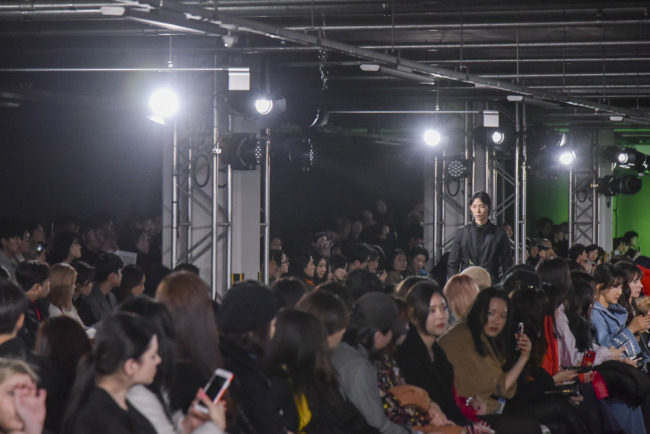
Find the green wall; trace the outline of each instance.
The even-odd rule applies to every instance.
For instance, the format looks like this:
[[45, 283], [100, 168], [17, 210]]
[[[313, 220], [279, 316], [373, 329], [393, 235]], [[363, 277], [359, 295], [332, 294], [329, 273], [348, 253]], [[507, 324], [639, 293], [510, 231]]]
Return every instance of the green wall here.
[[527, 201], [527, 236], [533, 236], [537, 234], [537, 230], [535, 223], [540, 217], [550, 217], [556, 225], [557, 224], [568, 221], [569, 207], [569, 197], [568, 182], [569, 178], [568, 172], [560, 175], [558, 179], [552, 180], [540, 179], [533, 177], [528, 178]]

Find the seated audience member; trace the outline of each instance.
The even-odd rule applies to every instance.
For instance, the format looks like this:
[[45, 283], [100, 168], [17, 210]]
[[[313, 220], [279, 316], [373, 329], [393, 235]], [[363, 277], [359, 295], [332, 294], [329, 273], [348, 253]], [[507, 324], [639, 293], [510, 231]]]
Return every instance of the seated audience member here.
[[24, 228], [29, 234], [26, 249], [23, 249], [22, 256], [27, 260], [34, 259], [42, 262], [45, 261], [44, 255], [46, 251], [47, 243], [47, 236], [43, 227], [38, 221], [29, 221], [25, 223]]
[[[457, 425], [448, 419], [437, 404], [429, 398], [427, 391], [419, 387], [407, 384], [401, 373], [394, 356], [396, 350], [405, 340], [407, 336], [394, 332], [391, 341], [385, 348], [380, 351], [380, 355], [374, 362], [377, 373], [377, 379], [384, 411], [391, 421], [401, 425], [405, 425], [416, 431], [433, 431], [448, 434], [461, 434], [466, 432], [464, 428]], [[404, 300], [396, 299], [399, 309], [399, 317], [408, 329], [408, 305]]]
[[276, 282], [284, 275], [289, 272], [289, 260], [286, 254], [281, 250], [269, 250], [269, 279], [270, 283]]
[[59, 263], [64, 263], [69, 264], [74, 260], [81, 258], [81, 246], [77, 234], [72, 232], [63, 232], [55, 234], [52, 245], [47, 254], [48, 263], [52, 265]]
[[117, 313], [104, 319], [97, 333], [92, 351], [80, 364], [76, 380], [70, 395], [69, 404], [64, 417], [62, 432], [76, 434], [96, 432], [107, 433], [123, 433], [153, 434], [157, 431], [146, 418], [129, 403], [126, 396], [131, 388], [139, 384], [149, 385], [153, 382], [160, 359], [158, 352], [158, 344], [154, 329], [148, 321], [134, 314], [126, 313]]
[[345, 306], [348, 311], [351, 311], [353, 304], [354, 306], [355, 301], [350, 292], [345, 286], [340, 283], [334, 281], [330, 281], [322, 284], [315, 288], [313, 292], [317, 292], [321, 291], [330, 293], [338, 297]]
[[306, 294], [306, 285], [299, 279], [292, 277], [285, 277], [278, 280], [272, 288], [271, 291], [275, 296], [277, 301], [277, 305], [279, 309], [292, 307]]
[[102, 320], [114, 312], [117, 308], [117, 300], [112, 290], [120, 286], [122, 278], [121, 272], [123, 267], [123, 263], [119, 256], [112, 253], [104, 253], [97, 258], [95, 268], [95, 281], [89, 296], [82, 296], [85, 303], [87, 304], [92, 315], [91, 321], [84, 324], [89, 327]]
[[472, 278], [466, 275], [458, 274], [450, 278], [444, 287], [443, 292], [446, 297], [449, 304], [449, 308], [454, 318], [454, 322], [458, 321], [467, 314], [479, 292], [479, 288]]
[[[204, 426], [205, 416], [192, 407], [185, 416], [180, 410], [171, 411], [170, 395], [173, 381], [175, 344], [173, 320], [169, 311], [164, 304], [155, 301], [148, 297], [135, 296], [129, 298], [120, 305], [120, 311], [134, 313], [148, 320], [154, 328], [158, 341], [158, 353], [162, 361], [158, 366], [153, 382], [148, 385], [138, 384], [131, 388], [127, 394], [127, 399], [154, 427], [158, 433], [177, 434], [188, 433], [221, 434], [225, 428], [225, 407], [223, 401], [217, 404], [212, 403], [209, 399], [201, 399], [208, 409], [209, 422]], [[197, 400], [201, 393], [197, 388]]]
[[628, 247], [626, 255], [633, 260], [640, 254], [640, 247], [638, 244], [638, 240], [639, 234], [635, 231], [629, 231], [624, 234], [623, 238], [625, 243]]
[[429, 259], [429, 254], [425, 247], [417, 246], [410, 249], [408, 253], [408, 261], [406, 269], [404, 273], [405, 276], [415, 275], [425, 277], [429, 276], [429, 273], [424, 270], [424, 267]]
[[330, 259], [330, 268], [332, 276], [332, 280], [341, 284], [344, 282], [347, 275], [347, 268], [348, 262], [346, 257], [342, 255], [332, 255]]
[[104, 231], [100, 222], [96, 218], [91, 218], [80, 225], [79, 232], [80, 239], [82, 243], [82, 255], [81, 260], [92, 266], [95, 266], [98, 258], [103, 253], [102, 249], [104, 241]]
[[374, 274], [364, 270], [358, 269], [347, 275], [344, 284], [352, 297], [357, 300], [366, 293], [373, 292], [383, 292], [383, 286], [379, 277]]
[[386, 434], [412, 432], [405, 426], [396, 424], [389, 419], [384, 412], [380, 397], [374, 360], [379, 356], [379, 351], [386, 347], [390, 342], [394, 331], [401, 334], [406, 334], [406, 328], [400, 320], [397, 304], [390, 296], [382, 293], [374, 292], [366, 294], [357, 300], [351, 315], [349, 326], [344, 338], [345, 342], [341, 343], [332, 354], [331, 360], [339, 375], [341, 389], [346, 397], [361, 413], [371, 426]]
[[[541, 432], [539, 425], [534, 419], [512, 415], [502, 415], [504, 400], [512, 398], [516, 392], [518, 378], [529, 360], [531, 349], [531, 342], [525, 333], [515, 335], [511, 322], [512, 315], [509, 298], [500, 288], [492, 287], [480, 292], [466, 317], [457, 323], [444, 335], [440, 338], [440, 344], [454, 368], [456, 386], [460, 396], [479, 400], [483, 404], [478, 412], [479, 416], [492, 425], [501, 433]], [[506, 363], [507, 351], [511, 344], [517, 349], [519, 356], [508, 370], [504, 371], [501, 367]]]
[[94, 316], [88, 305], [82, 296], [88, 296], [93, 288], [94, 274], [94, 267], [82, 261], [75, 261], [71, 264], [76, 271], [77, 275], [74, 285], [73, 303], [81, 320], [84, 325], [93, 324], [94, 320]]
[[127, 251], [137, 253], [136, 264], [139, 266], [148, 271], [156, 261], [150, 256], [150, 236], [143, 228], [130, 228], [126, 230], [120, 245], [121, 249]]
[[386, 286], [391, 285], [397, 285], [405, 277], [404, 274], [406, 270], [407, 264], [407, 258], [405, 253], [403, 250], [397, 249], [391, 255], [388, 260], [387, 267], [388, 271], [387, 276], [384, 282]]
[[589, 274], [593, 275], [595, 268], [599, 263], [598, 257], [599, 255], [599, 247], [595, 244], [591, 244], [586, 246], [585, 250], [587, 253], [587, 269]]
[[16, 279], [18, 283], [23, 289], [29, 301], [29, 305], [25, 312], [25, 318], [23, 327], [19, 333], [19, 337], [24, 340], [29, 349], [33, 349], [37, 331], [40, 324], [48, 315], [48, 311], [43, 311], [38, 301], [46, 298], [50, 291], [49, 268], [47, 264], [33, 260], [20, 263], [16, 269]]
[[473, 279], [479, 288], [480, 291], [488, 287], [492, 286], [492, 280], [490, 275], [487, 270], [481, 267], [477, 266], [470, 266], [462, 271], [460, 274], [469, 276]]
[[91, 349], [91, 343], [80, 322], [68, 316], [57, 316], [46, 319], [40, 326], [36, 336], [35, 353], [49, 360], [62, 380], [61, 398], [63, 403], [67, 403], [70, 391], [74, 382], [77, 368], [82, 357], [89, 353]]
[[539, 255], [540, 247], [539, 249], [539, 244], [536, 239], [532, 238], [526, 238], [526, 242], [527, 256], [526, 263], [534, 268], [539, 263], [541, 259]]
[[572, 271], [589, 272], [587, 261], [587, 254], [585, 246], [578, 243], [571, 246], [569, 250], [569, 266]]
[[[268, 352], [271, 338], [271, 323], [277, 312], [276, 300], [270, 290], [257, 282], [246, 281], [233, 286], [225, 295], [217, 315], [217, 323], [220, 334], [220, 345], [225, 369], [234, 373], [234, 380], [229, 389], [238, 405], [238, 416], [234, 425], [228, 427], [228, 433], [235, 434], [254, 431], [259, 434], [286, 434], [287, 430], [276, 409], [272, 397], [268, 379], [263, 373], [261, 362]], [[249, 424], [253, 431], [246, 428]]]
[[283, 245], [281, 237], [276, 235], [272, 235], [271, 238], [269, 245], [269, 249], [272, 250], [278, 250], [282, 251], [283, 249], [282, 250]]
[[83, 322], [78, 313], [73, 301], [75, 289], [75, 284], [77, 277], [77, 273], [73, 267], [64, 263], [57, 263], [50, 268], [50, 292], [48, 297], [50, 302], [49, 309], [49, 317], [64, 316], [68, 316], [76, 321], [83, 326]]
[[539, 244], [539, 256], [542, 261], [548, 259], [552, 258], [556, 256], [553, 246], [550, 240], [545, 238], [538, 240]]
[[362, 243], [357, 243], [349, 250], [348, 255], [348, 268], [347, 270], [348, 274], [357, 269], [366, 270], [370, 256], [370, 250]]
[[0, 433], [42, 434], [46, 415], [45, 393], [36, 386], [37, 377], [33, 370], [22, 361], [4, 358], [0, 358], [0, 409]]
[[456, 393], [454, 383], [454, 371], [438, 341], [447, 328], [448, 315], [446, 301], [443, 294], [433, 281], [422, 281], [413, 286], [407, 297], [410, 326], [405, 340], [397, 349], [395, 356], [399, 368], [407, 383], [424, 389], [428, 394], [430, 399], [438, 405], [445, 418], [460, 426], [467, 426], [478, 434], [489, 431], [479, 424], [475, 424], [464, 416], [456, 401]]
[[328, 262], [326, 258], [318, 254], [314, 255], [315, 273], [313, 279], [314, 285], [316, 286], [329, 280], [329, 266]]
[[21, 251], [22, 237], [23, 233], [22, 229], [18, 223], [7, 219], [0, 221], [0, 265], [5, 267], [9, 274], [11, 280], [15, 282], [15, 271], [18, 264], [18, 257]]
[[553, 232], [553, 222], [550, 218], [546, 217], [540, 217], [535, 224], [538, 231], [538, 236], [541, 238], [548, 238], [552, 236]]
[[[369, 271], [377, 274], [381, 277], [382, 272], [378, 274], [379, 271], [383, 271], [385, 274], [385, 270], [383, 270], [384, 264], [384, 250], [380, 246], [376, 245], [369, 246], [370, 254], [367, 269]], [[381, 265], [382, 269], [379, 269]]]
[[294, 255], [291, 259], [289, 266], [289, 270], [288, 274], [301, 280], [311, 287], [315, 287], [313, 280], [315, 273], [315, 266], [312, 254], [302, 252]]
[[122, 279], [119, 287], [112, 290], [119, 304], [128, 298], [143, 294], [146, 280], [144, 271], [139, 265], [126, 265], [122, 270]]
[[595, 340], [599, 345], [607, 347], [612, 346], [624, 348], [624, 356], [632, 359], [641, 358], [644, 362], [648, 361], [648, 355], [644, 354], [635, 336], [635, 332], [642, 331], [647, 331], [650, 326], [650, 318], [641, 317], [626, 326], [628, 313], [626, 309], [617, 303], [621, 297], [625, 274], [620, 269], [613, 265], [607, 263], [598, 265], [593, 275], [596, 283], [596, 296], [591, 314], [591, 322], [595, 330]]
[[327, 231], [320, 231], [313, 234], [310, 241], [311, 247], [310, 254], [319, 254], [327, 258], [331, 257], [331, 249], [333, 240], [329, 239]]
[[61, 380], [48, 360], [36, 355], [18, 336], [19, 331], [23, 326], [25, 319], [25, 312], [28, 308], [30, 302], [22, 289], [10, 281], [0, 279], [0, 357], [24, 361], [33, 369], [39, 378], [38, 387], [47, 390], [46, 404], [48, 409], [46, 420], [46, 428], [53, 432], [58, 432], [63, 406], [60, 395], [62, 388]]
[[625, 255], [628, 249], [628, 245], [625, 243], [625, 239], [622, 237], [618, 237], [613, 239], [613, 246], [614, 250], [612, 256], [621, 256]]
[[281, 416], [283, 422], [290, 432], [318, 433], [346, 433], [347, 429], [338, 415], [342, 408], [343, 402], [338, 392], [338, 382], [335, 371], [329, 360], [326, 336], [320, 321], [312, 314], [292, 308], [286, 308], [278, 313], [275, 324], [275, 329], [266, 361], [266, 370], [271, 381], [271, 396]]
[[559, 225], [553, 225], [553, 247], [558, 256], [564, 259], [567, 259], [569, 255], [568, 234], [568, 223], [564, 222]]
[[327, 343], [330, 351], [335, 350], [341, 342], [349, 321], [348, 311], [343, 301], [335, 294], [322, 289], [320, 285], [315, 291], [305, 296], [297, 303], [296, 308], [315, 315], [321, 322], [327, 335]]
[[223, 368], [219, 346], [216, 322], [210, 298], [210, 287], [199, 277], [189, 272], [175, 272], [166, 277], [160, 284], [156, 293], [156, 299], [167, 307], [172, 317], [176, 344], [173, 381], [169, 393], [170, 404], [172, 412], [180, 411], [187, 413], [199, 387], [203, 387], [211, 377], [216, 368]]
[[640, 268], [635, 264], [629, 260], [622, 260], [615, 263], [616, 267], [624, 273], [624, 278], [621, 297], [619, 299], [618, 304], [626, 309], [627, 313], [626, 325], [634, 334], [641, 347], [646, 359], [650, 356], [647, 343], [647, 333], [650, 328], [650, 317], [643, 313], [639, 308], [637, 303], [641, 295], [643, 287], [642, 279], [643, 274]]

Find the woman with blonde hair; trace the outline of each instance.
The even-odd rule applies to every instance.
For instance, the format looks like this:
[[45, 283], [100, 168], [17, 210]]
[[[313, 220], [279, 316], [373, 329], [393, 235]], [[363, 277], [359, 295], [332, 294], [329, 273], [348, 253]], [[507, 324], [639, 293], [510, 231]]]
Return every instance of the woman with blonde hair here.
[[83, 327], [83, 323], [73, 303], [73, 298], [77, 273], [73, 267], [64, 263], [58, 263], [50, 267], [50, 277], [51, 289], [48, 297], [50, 302], [49, 311], [49, 316], [54, 317], [63, 315], [68, 316], [79, 322]]
[[455, 319], [459, 320], [465, 316], [474, 302], [479, 292], [479, 288], [475, 281], [469, 276], [461, 274], [457, 274], [450, 278], [444, 287], [443, 292], [445, 295], [449, 304], [449, 307]]

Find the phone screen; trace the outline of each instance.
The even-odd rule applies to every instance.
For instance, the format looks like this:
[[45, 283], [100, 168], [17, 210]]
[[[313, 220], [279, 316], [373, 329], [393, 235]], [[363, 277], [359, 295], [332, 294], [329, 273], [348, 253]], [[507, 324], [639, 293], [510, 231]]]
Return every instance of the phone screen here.
[[[216, 402], [220, 400], [231, 382], [233, 374], [226, 370], [218, 369], [203, 389], [211, 401]], [[208, 410], [200, 400], [196, 405], [202, 410]]]

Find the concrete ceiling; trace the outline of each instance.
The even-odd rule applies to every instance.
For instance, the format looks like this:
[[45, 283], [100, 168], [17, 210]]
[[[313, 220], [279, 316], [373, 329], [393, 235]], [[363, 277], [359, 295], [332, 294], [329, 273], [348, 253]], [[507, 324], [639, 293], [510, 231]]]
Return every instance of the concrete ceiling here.
[[[604, 1], [534, 2], [530, 1], [312, 0], [239, 0], [189, 1], [167, 0], [113, 1], [21, 1], [0, 3], [0, 108], [11, 109], [26, 103], [53, 100], [73, 106], [110, 106], [115, 102], [89, 80], [53, 70], [109, 68], [165, 68], [170, 54], [196, 53], [226, 57], [242, 65], [266, 65], [270, 86], [305, 105], [331, 111], [363, 112], [384, 111], [392, 114], [371, 117], [380, 127], [409, 128], [408, 113], [397, 112], [463, 109], [496, 109], [510, 117], [514, 106], [506, 97], [520, 94], [530, 103], [527, 121], [560, 127], [581, 126], [624, 130], [633, 141], [644, 142], [650, 119], [650, 19], [646, 2]], [[332, 124], [350, 128], [368, 124], [368, 114], [341, 113], [332, 115]], [[223, 46], [233, 36], [237, 42]]]

